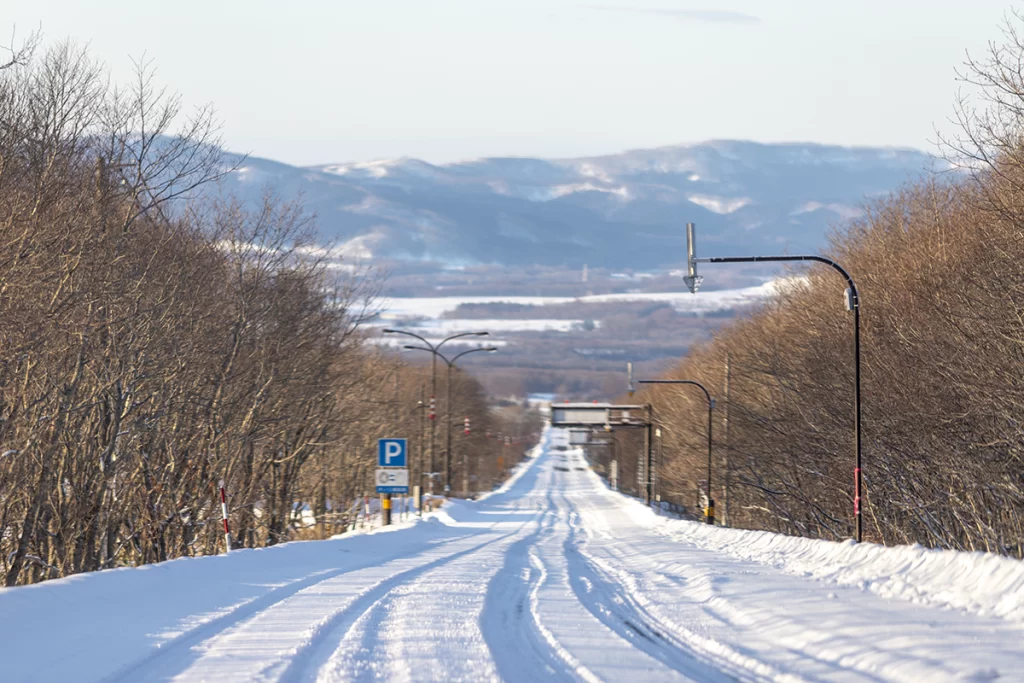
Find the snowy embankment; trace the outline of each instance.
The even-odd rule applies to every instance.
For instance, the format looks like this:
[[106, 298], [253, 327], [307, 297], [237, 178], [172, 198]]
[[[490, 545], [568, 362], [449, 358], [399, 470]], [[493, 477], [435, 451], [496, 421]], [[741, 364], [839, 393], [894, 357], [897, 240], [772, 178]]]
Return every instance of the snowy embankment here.
[[632, 522], [656, 529], [675, 541], [773, 567], [788, 573], [842, 586], [852, 586], [886, 597], [922, 604], [958, 609], [983, 616], [993, 616], [1024, 623], [1024, 562], [990, 553], [932, 549], [918, 545], [887, 547], [869, 543], [837, 542], [789, 536], [770, 532], [733, 529], [661, 517], [638, 501], [630, 500], [627, 508]]
[[917, 603], [952, 607], [985, 616], [996, 616], [1024, 623], [1024, 562], [987, 553], [928, 549], [918, 545], [890, 547], [848, 541], [840, 543], [791, 537], [765, 532], [696, 527], [673, 532], [674, 538], [705, 548], [773, 566], [787, 572], [841, 585], [856, 586], [886, 597], [902, 599]]

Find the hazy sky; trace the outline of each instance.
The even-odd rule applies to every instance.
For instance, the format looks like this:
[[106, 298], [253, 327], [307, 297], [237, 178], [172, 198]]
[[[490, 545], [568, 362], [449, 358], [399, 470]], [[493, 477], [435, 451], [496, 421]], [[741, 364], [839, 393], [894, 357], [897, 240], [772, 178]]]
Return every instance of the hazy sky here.
[[128, 76], [132, 58], [145, 54], [158, 66], [158, 78], [192, 104], [214, 103], [228, 148], [301, 165], [410, 155], [436, 162], [493, 155], [573, 156], [720, 138], [910, 146], [930, 149], [936, 127], [947, 128], [957, 84], [953, 73], [967, 50], [979, 54], [989, 40], [1001, 38], [999, 26], [1010, 5], [1001, 0], [593, 0], [587, 3], [570, 0], [176, 0], [170, 3], [133, 0], [0, 0], [0, 36], [41, 26], [48, 40], [70, 37], [86, 43], [119, 79]]

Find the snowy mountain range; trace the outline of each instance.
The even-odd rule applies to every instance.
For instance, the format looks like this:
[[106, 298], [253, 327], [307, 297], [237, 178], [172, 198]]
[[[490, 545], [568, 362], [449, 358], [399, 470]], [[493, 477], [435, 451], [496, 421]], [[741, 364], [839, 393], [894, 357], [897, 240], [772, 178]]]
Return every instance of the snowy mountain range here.
[[407, 158], [371, 162], [299, 167], [253, 157], [233, 157], [241, 165], [228, 179], [228, 189], [256, 199], [268, 186], [286, 198], [301, 192], [309, 209], [317, 213], [322, 236], [348, 257], [439, 262], [449, 264], [557, 265], [647, 268], [679, 264], [683, 259], [685, 221], [700, 225], [700, 255], [814, 251], [824, 246], [827, 230], [859, 215], [864, 202], [897, 188], [901, 183], [946, 166], [930, 155], [912, 149], [838, 147], [810, 144], [765, 144], [737, 141], [715, 141], [700, 144], [631, 151], [614, 155], [575, 159], [491, 158], [437, 165]]

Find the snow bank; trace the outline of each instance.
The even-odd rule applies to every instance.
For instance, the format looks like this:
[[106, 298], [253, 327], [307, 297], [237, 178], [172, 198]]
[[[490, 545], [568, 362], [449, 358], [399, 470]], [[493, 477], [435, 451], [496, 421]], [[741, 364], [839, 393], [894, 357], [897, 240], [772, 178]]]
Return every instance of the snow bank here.
[[636, 522], [655, 527], [675, 541], [773, 567], [790, 574], [804, 576], [836, 585], [856, 587], [886, 597], [921, 604], [958, 609], [983, 616], [993, 616], [1024, 623], [1024, 562], [990, 553], [929, 549], [918, 545], [887, 547], [869, 543], [837, 542], [788, 536], [770, 532], [713, 527], [702, 523], [661, 517], [638, 501], [629, 500], [628, 513]]
[[718, 528], [692, 522], [677, 522], [670, 532], [674, 539], [748, 560], [770, 565], [792, 574], [799, 574], [840, 585], [856, 586], [883, 596], [924, 604], [952, 607], [985, 616], [995, 616], [1024, 623], [1024, 562], [988, 553], [928, 549], [919, 545], [888, 547], [867, 543], [857, 544], [853, 541], [837, 542], [793, 537], [767, 532]]

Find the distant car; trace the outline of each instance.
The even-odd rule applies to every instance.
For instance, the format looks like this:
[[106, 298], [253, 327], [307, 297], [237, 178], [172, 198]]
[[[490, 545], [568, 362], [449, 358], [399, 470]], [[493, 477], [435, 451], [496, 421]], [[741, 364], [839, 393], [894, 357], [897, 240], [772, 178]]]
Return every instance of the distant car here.
[[559, 451], [566, 451], [568, 450], [567, 446], [562, 445], [554, 446], [554, 450]]

